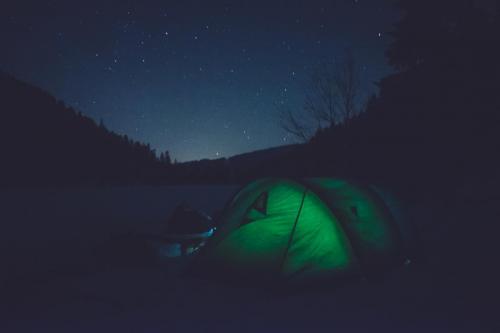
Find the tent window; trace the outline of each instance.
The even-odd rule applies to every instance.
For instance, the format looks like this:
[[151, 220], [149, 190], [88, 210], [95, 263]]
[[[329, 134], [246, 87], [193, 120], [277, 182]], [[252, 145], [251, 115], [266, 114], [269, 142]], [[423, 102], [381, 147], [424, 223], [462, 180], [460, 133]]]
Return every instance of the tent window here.
[[263, 214], [267, 214], [267, 206], [268, 196], [268, 192], [264, 192], [259, 196], [252, 206], [254, 209], [262, 213]]
[[353, 215], [357, 217], [358, 215], [358, 210], [356, 206], [351, 206], [351, 211], [353, 214]]
[[260, 195], [249, 209], [247, 212], [246, 216], [243, 220], [241, 224], [241, 226], [245, 225], [252, 222], [260, 219], [265, 218], [265, 217], [267, 213], [267, 208], [268, 194], [269, 193], [265, 192]]

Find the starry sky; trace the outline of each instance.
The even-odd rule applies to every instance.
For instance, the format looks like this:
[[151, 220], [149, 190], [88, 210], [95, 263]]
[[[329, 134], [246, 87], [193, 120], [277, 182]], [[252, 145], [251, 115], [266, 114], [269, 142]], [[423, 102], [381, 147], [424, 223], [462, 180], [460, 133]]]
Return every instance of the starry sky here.
[[375, 91], [375, 82], [390, 72], [383, 53], [391, 40], [387, 33], [399, 16], [388, 0], [218, 1], [199, 1], [147, 0], [137, 1], [7, 0], [0, 3], [0, 38], [2, 45], [0, 56], [0, 69], [42, 88], [76, 109], [98, 121], [102, 119], [107, 128], [151, 145], [158, 152], [168, 150], [173, 158], [179, 161], [222, 157], [295, 142], [281, 129], [276, 103], [283, 103], [298, 108], [303, 102], [305, 81], [317, 62], [339, 57], [349, 50], [355, 57], [362, 71], [363, 88], [367, 95]]

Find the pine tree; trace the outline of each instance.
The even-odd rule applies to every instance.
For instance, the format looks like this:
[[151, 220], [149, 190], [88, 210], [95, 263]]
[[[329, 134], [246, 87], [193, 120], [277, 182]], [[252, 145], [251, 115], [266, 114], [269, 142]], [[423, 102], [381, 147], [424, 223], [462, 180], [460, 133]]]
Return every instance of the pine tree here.
[[430, 0], [398, 0], [396, 5], [404, 14], [391, 33], [394, 40], [387, 52], [389, 63], [398, 70], [414, 68], [421, 64], [426, 63], [438, 66], [452, 62], [470, 61], [470, 57], [477, 57], [487, 47], [491, 46], [494, 28], [489, 17], [492, 16], [484, 6], [480, 6], [479, 1], [467, 0], [442, 0], [438, 1]]

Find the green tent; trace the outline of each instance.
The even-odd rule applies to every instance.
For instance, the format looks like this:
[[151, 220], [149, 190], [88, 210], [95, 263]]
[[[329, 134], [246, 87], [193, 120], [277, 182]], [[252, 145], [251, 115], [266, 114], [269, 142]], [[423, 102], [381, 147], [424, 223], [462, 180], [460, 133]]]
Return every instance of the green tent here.
[[310, 278], [347, 276], [366, 273], [391, 265], [402, 260], [402, 247], [401, 234], [389, 206], [374, 189], [343, 180], [314, 178], [298, 181], [283, 179], [263, 179], [251, 183], [238, 192], [228, 204], [219, 222], [217, 232], [204, 248], [195, 265], [207, 272], [248, 280], [270, 280], [303, 281]]

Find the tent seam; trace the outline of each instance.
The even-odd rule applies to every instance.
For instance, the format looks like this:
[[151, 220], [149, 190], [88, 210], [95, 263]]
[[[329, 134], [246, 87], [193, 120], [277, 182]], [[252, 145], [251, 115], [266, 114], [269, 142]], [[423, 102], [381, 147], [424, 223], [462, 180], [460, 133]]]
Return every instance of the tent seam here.
[[280, 273], [282, 272], [285, 262], [288, 257], [289, 250], [291, 246], [295, 232], [298, 222], [304, 203], [306, 195], [309, 190], [307, 187], [304, 187], [304, 191], [297, 215], [295, 219], [293, 227], [286, 247], [285, 252], [278, 271]]
[[353, 236], [346, 224], [348, 223], [338, 216], [337, 212], [327, 203], [326, 196], [322, 191], [322, 190], [314, 187], [309, 184], [306, 179], [303, 180], [296, 180], [296, 182], [300, 184], [317, 196], [321, 201], [327, 208], [334, 218], [335, 217], [337, 219], [351, 249], [356, 261], [358, 264], [363, 276], [367, 276], [364, 265], [362, 257], [357, 248], [357, 244], [353, 241]]

